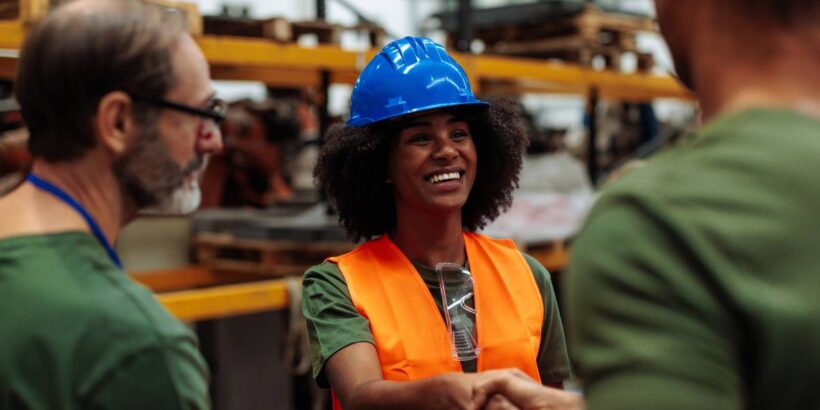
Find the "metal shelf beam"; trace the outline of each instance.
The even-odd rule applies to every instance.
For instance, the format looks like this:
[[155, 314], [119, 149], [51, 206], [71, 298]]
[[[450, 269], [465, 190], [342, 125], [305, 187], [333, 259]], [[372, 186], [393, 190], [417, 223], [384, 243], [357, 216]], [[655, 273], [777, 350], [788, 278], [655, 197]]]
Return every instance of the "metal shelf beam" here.
[[[603, 99], [648, 100], [655, 98], [693, 99], [693, 95], [669, 75], [626, 74], [609, 71], [600, 71], [565, 63], [531, 59], [453, 53], [454, 58], [461, 63], [471, 78], [476, 91], [504, 89], [508, 94], [533, 93], [557, 93], [586, 95], [591, 87], [596, 87]], [[295, 44], [280, 44], [269, 40], [207, 35], [196, 38], [211, 66], [214, 79], [260, 81], [273, 86], [312, 87], [321, 85], [321, 70], [329, 71], [331, 83], [353, 84], [358, 74], [377, 51], [351, 51], [332, 46], [303, 47]], [[13, 78], [16, 67], [15, 55], [24, 38], [24, 29], [21, 23], [14, 21], [0, 22], [0, 78]]]

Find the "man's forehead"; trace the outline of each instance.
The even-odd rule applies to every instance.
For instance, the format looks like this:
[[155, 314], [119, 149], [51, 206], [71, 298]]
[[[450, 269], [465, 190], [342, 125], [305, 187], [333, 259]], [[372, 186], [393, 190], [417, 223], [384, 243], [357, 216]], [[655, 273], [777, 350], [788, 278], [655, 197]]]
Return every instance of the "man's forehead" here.
[[209, 66], [197, 44], [189, 34], [183, 33], [178, 40], [174, 42], [172, 53], [172, 62], [176, 79], [176, 84], [170, 94], [180, 94], [180, 97], [192, 102], [205, 102], [214, 96], [214, 89], [210, 77]]

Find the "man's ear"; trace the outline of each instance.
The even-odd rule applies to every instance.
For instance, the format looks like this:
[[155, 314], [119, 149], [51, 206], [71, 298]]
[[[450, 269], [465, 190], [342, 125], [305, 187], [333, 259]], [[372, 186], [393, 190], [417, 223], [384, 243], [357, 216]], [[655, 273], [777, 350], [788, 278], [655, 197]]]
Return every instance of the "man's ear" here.
[[118, 156], [125, 152], [130, 143], [135, 128], [135, 124], [131, 114], [132, 100], [126, 93], [119, 91], [114, 91], [103, 96], [100, 100], [97, 109], [95, 120], [95, 127], [100, 144], [116, 156]]

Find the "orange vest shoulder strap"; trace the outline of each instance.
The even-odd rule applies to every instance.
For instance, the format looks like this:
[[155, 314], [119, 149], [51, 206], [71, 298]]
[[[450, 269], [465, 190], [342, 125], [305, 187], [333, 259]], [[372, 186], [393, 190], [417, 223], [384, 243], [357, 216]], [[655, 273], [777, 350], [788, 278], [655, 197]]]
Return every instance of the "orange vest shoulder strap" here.
[[449, 334], [441, 315], [427, 287], [413, 265], [386, 235], [367, 242], [348, 254], [330, 260], [337, 263], [346, 281], [354, 306], [370, 323], [385, 379], [395, 381], [420, 379], [449, 371], [460, 371], [460, 365], [450, 356]]
[[465, 233], [465, 241], [471, 272], [474, 278], [474, 289], [477, 314], [476, 318], [479, 341], [482, 350], [478, 360], [478, 371], [493, 369], [517, 367], [535, 379], [540, 380], [537, 364], [537, 356], [540, 345], [544, 313], [543, 301], [531, 270], [523, 256], [511, 240], [496, 240], [480, 234]]

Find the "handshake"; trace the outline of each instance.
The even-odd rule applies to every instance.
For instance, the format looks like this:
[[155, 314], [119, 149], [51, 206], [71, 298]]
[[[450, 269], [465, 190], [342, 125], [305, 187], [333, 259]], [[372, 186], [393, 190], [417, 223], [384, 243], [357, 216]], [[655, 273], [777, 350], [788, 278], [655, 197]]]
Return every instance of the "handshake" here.
[[528, 410], [583, 410], [585, 406], [582, 396], [555, 388], [545, 387], [517, 369], [504, 369], [471, 374], [447, 374], [431, 378], [430, 381], [437, 379], [436, 386], [431, 388], [446, 390], [432, 393], [427, 397], [445, 398], [446, 402], [430, 403], [432, 408], [484, 409], [497, 410], [517, 409]]

